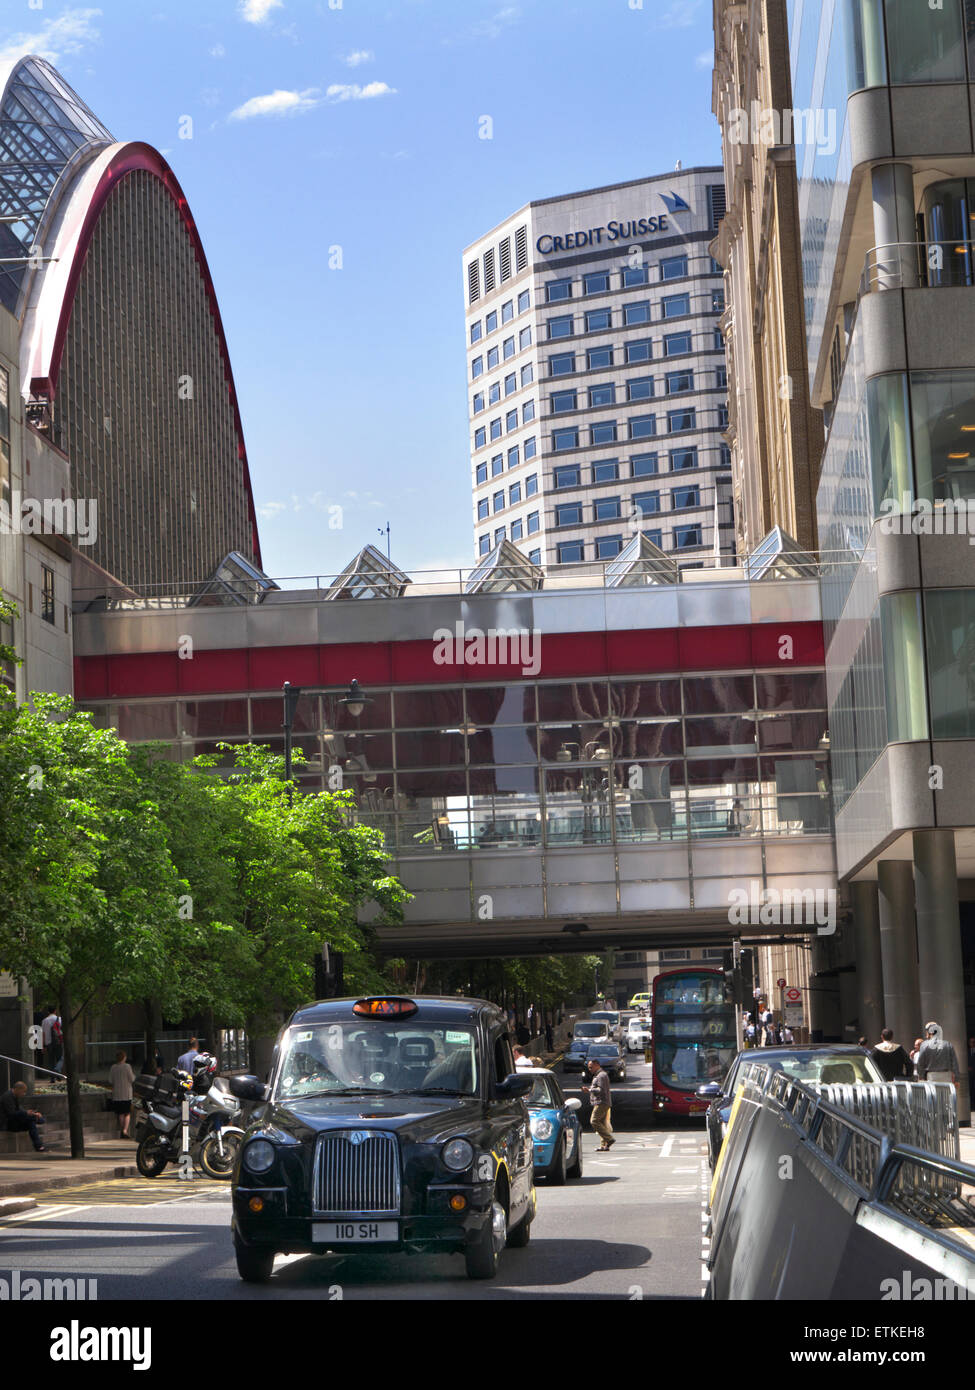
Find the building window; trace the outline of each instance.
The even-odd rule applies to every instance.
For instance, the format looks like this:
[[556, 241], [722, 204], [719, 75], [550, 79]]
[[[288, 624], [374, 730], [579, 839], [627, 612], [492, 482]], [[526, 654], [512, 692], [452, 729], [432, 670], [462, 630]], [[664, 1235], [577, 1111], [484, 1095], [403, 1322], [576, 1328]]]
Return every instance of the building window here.
[[527, 310], [530, 306], [530, 291], [526, 289], [518, 294], [517, 305], [519, 314]]
[[555, 467], [553, 472], [554, 489], [574, 488], [580, 486], [580, 470], [578, 465], [564, 465]]
[[692, 349], [691, 333], [685, 332], [681, 333], [664, 335], [664, 355], [668, 357], [689, 353]]
[[510, 527], [510, 536], [512, 541], [522, 540], [523, 536], [523, 521], [519, 518], [512, 520]]
[[525, 479], [525, 497], [527, 498], [537, 494], [538, 486], [537, 473], [529, 476]]
[[630, 457], [632, 478], [637, 478], [656, 475], [658, 471], [658, 455], [654, 453], [647, 453]]
[[509, 487], [509, 505], [514, 505], [521, 502], [521, 483], [517, 482]]
[[650, 302], [643, 301], [627, 304], [624, 308], [624, 325], [629, 326], [650, 323]]
[[651, 360], [652, 354], [651, 342], [647, 340], [628, 342], [625, 346], [625, 359], [628, 364], [643, 362]]
[[[539, 514], [538, 510], [528, 514], [527, 521], [527, 530], [529, 535], [537, 533], [540, 529]], [[526, 495], [528, 490], [526, 485]]]
[[659, 529], [649, 529], [641, 533], [654, 545], [662, 549], [662, 531]]
[[619, 465], [617, 459], [610, 460], [602, 460], [594, 464], [592, 470], [592, 480], [594, 484], [618, 480], [619, 476]]
[[586, 311], [585, 318], [586, 332], [598, 332], [610, 330], [611, 324], [611, 312], [609, 308]]
[[560, 542], [556, 547], [557, 555], [557, 563], [561, 564], [580, 563], [584, 558], [584, 545], [582, 541]]
[[718, 427], [723, 430], [727, 428], [729, 423], [729, 413], [727, 403], [719, 403], [717, 408], [718, 422]]
[[672, 510], [676, 510], [700, 506], [700, 490], [697, 484], [679, 488], [671, 489], [671, 504]]
[[678, 394], [692, 391], [694, 387], [694, 374], [691, 369], [666, 373], [665, 380], [667, 394]]
[[715, 329], [713, 335], [713, 349], [719, 351], [724, 351], [725, 345], [723, 336], [720, 329]]
[[477, 517], [479, 521], [487, 519], [490, 511], [490, 505], [487, 499], [483, 498], [478, 501], [477, 508]]
[[627, 396], [627, 401], [633, 401], [652, 398], [654, 393], [654, 387], [653, 378], [649, 377], [630, 379], [626, 384]]
[[500, 358], [498, 346], [494, 346], [489, 349], [487, 355], [487, 366], [489, 370], [498, 366]]
[[472, 322], [470, 329], [470, 339], [471, 345], [481, 339], [482, 333], [482, 325], [480, 321]]
[[553, 450], [557, 452], [577, 448], [579, 443], [578, 428], [572, 427], [553, 431], [552, 439], [553, 443]]
[[488, 402], [491, 406], [497, 404], [501, 398], [501, 390], [499, 382], [495, 381], [490, 384], [488, 394]]
[[616, 442], [617, 436], [617, 430], [616, 421], [611, 422], [601, 422], [591, 427], [591, 442], [593, 446], [605, 445], [612, 442]]
[[702, 529], [700, 523], [689, 525], [677, 526], [673, 527], [673, 549], [678, 550], [702, 545]]
[[488, 466], [486, 462], [482, 462], [477, 465], [476, 474], [476, 482], [480, 484], [486, 481], [488, 476]]
[[589, 408], [599, 408], [615, 404], [615, 385], [607, 383], [589, 389]]
[[547, 335], [550, 340], [569, 337], [573, 335], [573, 317], [571, 315], [547, 320]]
[[572, 278], [566, 278], [548, 282], [545, 287], [546, 291], [546, 302], [551, 303], [571, 299]]
[[501, 437], [503, 430], [501, 418], [499, 417], [490, 422], [490, 438], [493, 442]]
[[549, 376], [557, 376], [575, 373], [575, 353], [566, 353], [553, 356], [549, 358]]
[[534, 436], [525, 440], [523, 447], [525, 461], [536, 456], [536, 441]]
[[503, 340], [503, 357], [506, 361], [515, 355], [515, 342], [514, 337], [510, 337]]
[[506, 375], [504, 379], [504, 394], [507, 396], [515, 392], [518, 388], [518, 383], [517, 374], [513, 372]]
[[41, 565], [42, 577], [41, 602], [41, 620], [53, 625], [55, 621], [55, 591], [54, 587], [55, 579], [54, 570], [43, 564]]
[[552, 393], [550, 398], [551, 402], [551, 410], [553, 414], [575, 411], [577, 407], [577, 390], [571, 389]]
[[519, 336], [519, 349], [522, 350], [530, 346], [532, 341], [532, 331], [530, 326], [520, 329]]
[[528, 557], [531, 563], [537, 565], [541, 565], [541, 550], [536, 548], [530, 551]]
[[629, 422], [629, 439], [637, 439], [655, 436], [656, 432], [656, 416], [632, 417]]
[[498, 454], [492, 457], [491, 464], [491, 471], [492, 477], [499, 476], [504, 470], [504, 458], [502, 454]]
[[723, 313], [725, 308], [725, 298], [723, 289], [716, 289], [711, 292], [711, 298], [712, 312], [717, 313]]
[[484, 367], [483, 356], [477, 356], [472, 359], [471, 366], [472, 379], [475, 379], [483, 373]]
[[494, 513], [504, 509], [505, 503], [504, 491], [499, 491], [493, 494], [493, 507]]
[[506, 323], [512, 320], [514, 316], [514, 301], [508, 301], [502, 304], [501, 313], [501, 320], [502, 324]]
[[613, 365], [613, 349], [609, 347], [600, 347], [587, 350], [587, 368], [591, 371], [606, 368]]
[[473, 413], [480, 413], [485, 407], [485, 402], [483, 392], [474, 393], [472, 404]]
[[731, 469], [731, 450], [728, 444], [722, 442], [719, 447], [719, 467]]
[[498, 318], [496, 310], [486, 314], [485, 325], [486, 323], [486, 333], [490, 334], [498, 328]]
[[652, 491], [643, 493], [634, 494], [632, 498], [633, 505], [640, 517], [660, 513], [660, 501], [659, 492]]
[[601, 271], [599, 272], [591, 272], [584, 275], [583, 279], [584, 295], [607, 293], [610, 288], [609, 273]]
[[671, 472], [698, 468], [698, 451], [696, 446], [685, 448], [669, 450], [669, 456]]
[[594, 520], [598, 522], [619, 519], [621, 515], [621, 506], [620, 497], [599, 498], [594, 505]]
[[487, 555], [491, 549], [491, 541], [489, 533], [479, 537], [479, 554], [483, 556]]
[[660, 280], [665, 281], [670, 281], [686, 277], [688, 273], [688, 260], [686, 255], [665, 258], [660, 261]]
[[517, 445], [508, 449], [507, 459], [509, 470], [518, 467], [520, 461], [519, 456], [519, 449]]
[[715, 370], [715, 384], [719, 389], [723, 389], [727, 388], [727, 369], [725, 365], [720, 365]]
[[667, 411], [667, 427], [669, 432], [678, 432], [696, 429], [696, 409], [692, 407]]
[[515, 408], [514, 410], [507, 412], [505, 419], [505, 427], [507, 433], [517, 429], [518, 425], [518, 412]]
[[530, 423], [535, 417], [535, 404], [534, 400], [529, 400], [524, 405], [522, 411], [522, 424]]
[[474, 444], [475, 450], [483, 448], [486, 442], [486, 431], [484, 427], [480, 427], [475, 431], [474, 440]]
[[560, 504], [555, 507], [555, 525], [559, 527], [580, 525], [582, 521], [582, 503]]
[[622, 274], [622, 284], [623, 288], [628, 288], [647, 284], [649, 280], [648, 267], [624, 267]]
[[520, 369], [520, 383], [522, 387], [532, 383], [533, 379], [533, 364], [527, 363]]
[[595, 544], [595, 559], [600, 560], [608, 560], [617, 556], [622, 548], [622, 538], [618, 535], [597, 538]]
[[689, 294], [684, 294], [662, 297], [661, 302], [662, 318], [669, 319], [688, 315], [690, 311], [690, 303]]
[[506, 538], [506, 528], [502, 526], [494, 530], [494, 545], [497, 546]]

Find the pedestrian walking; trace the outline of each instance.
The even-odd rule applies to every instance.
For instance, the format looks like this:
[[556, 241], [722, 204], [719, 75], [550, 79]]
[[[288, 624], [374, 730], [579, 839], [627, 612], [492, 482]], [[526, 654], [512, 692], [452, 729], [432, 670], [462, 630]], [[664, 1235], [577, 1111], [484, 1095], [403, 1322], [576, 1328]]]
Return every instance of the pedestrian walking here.
[[24, 1109], [22, 1101], [28, 1090], [26, 1082], [18, 1081], [0, 1097], [0, 1120], [8, 1132], [27, 1132], [36, 1152], [45, 1152], [46, 1148], [40, 1137], [38, 1126], [46, 1121], [41, 1111]]
[[546, 1051], [551, 1052], [554, 1050], [554, 1039], [553, 1030], [551, 1022], [547, 1022], [545, 1026], [545, 1037]]
[[913, 1075], [913, 1065], [910, 1056], [903, 1047], [895, 1042], [892, 1028], [886, 1027], [881, 1030], [881, 1041], [871, 1050], [870, 1055], [883, 1075], [885, 1082], [900, 1079], [911, 1079]]
[[116, 1061], [110, 1070], [109, 1075], [112, 1091], [110, 1105], [117, 1118], [119, 1138], [128, 1138], [133, 1094], [134, 1073], [126, 1058], [124, 1049], [116, 1052]]
[[909, 1055], [914, 1069], [913, 1073], [916, 1079], [917, 1072], [916, 1069], [917, 1059], [924, 1040], [921, 1038], [917, 1038]]
[[611, 1126], [611, 1089], [608, 1075], [595, 1058], [588, 1062], [588, 1069], [592, 1078], [590, 1085], [583, 1085], [582, 1090], [588, 1094], [592, 1106], [591, 1127], [599, 1136], [602, 1142], [596, 1152], [607, 1152], [616, 1141]]
[[937, 1082], [957, 1082], [959, 1071], [957, 1059], [953, 1045], [944, 1039], [942, 1027], [937, 1022], [929, 1022], [925, 1027], [925, 1039], [920, 1048], [917, 1059], [917, 1074], [919, 1079]]
[[196, 1036], [190, 1038], [188, 1051], [181, 1055], [178, 1059], [177, 1064], [178, 1068], [193, 1075], [193, 1064], [196, 1058], [199, 1054], [198, 1039]]
[[793, 1030], [787, 1025], [785, 1025], [782, 1030], [782, 1044], [785, 1045], [790, 1046], [794, 1044], [794, 1037]]
[[45, 1062], [45, 1066], [51, 1071], [59, 1071], [62, 1054], [62, 1043], [63, 1037], [60, 1017], [57, 1012], [55, 1006], [51, 1005], [42, 1021], [42, 1038]]

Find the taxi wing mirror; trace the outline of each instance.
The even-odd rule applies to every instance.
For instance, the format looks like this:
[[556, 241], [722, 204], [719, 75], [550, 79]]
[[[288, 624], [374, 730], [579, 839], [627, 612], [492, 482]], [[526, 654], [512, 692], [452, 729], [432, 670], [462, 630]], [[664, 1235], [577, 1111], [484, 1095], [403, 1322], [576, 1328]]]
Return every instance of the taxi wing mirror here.
[[534, 1078], [521, 1076], [516, 1071], [507, 1076], [504, 1080], [497, 1083], [495, 1089], [498, 1097], [504, 1099], [526, 1096], [532, 1089]]
[[720, 1083], [715, 1082], [711, 1082], [698, 1087], [697, 1094], [702, 1097], [711, 1098], [718, 1096], [722, 1094], [722, 1089]]
[[581, 1101], [575, 1097], [566, 1099], [564, 1108], [568, 1111], [576, 1111], [581, 1109]]
[[255, 1102], [263, 1102], [266, 1098], [267, 1087], [256, 1076], [249, 1075], [245, 1076], [233, 1076], [227, 1079], [231, 1093], [238, 1099]]

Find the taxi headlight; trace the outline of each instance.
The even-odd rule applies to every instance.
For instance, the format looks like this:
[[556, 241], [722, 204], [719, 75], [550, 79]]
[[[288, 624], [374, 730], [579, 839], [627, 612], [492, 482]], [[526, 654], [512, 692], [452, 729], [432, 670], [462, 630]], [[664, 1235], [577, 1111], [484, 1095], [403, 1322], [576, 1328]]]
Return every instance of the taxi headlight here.
[[553, 1126], [550, 1120], [543, 1116], [533, 1116], [530, 1122], [531, 1130], [533, 1137], [542, 1140], [546, 1140], [550, 1138], [553, 1132]]
[[250, 1142], [244, 1150], [242, 1161], [245, 1168], [249, 1171], [256, 1174], [264, 1173], [271, 1168], [275, 1158], [275, 1149], [271, 1143], [263, 1139], [255, 1139]]
[[466, 1139], [456, 1138], [447, 1142], [442, 1149], [442, 1159], [446, 1167], [453, 1172], [462, 1172], [470, 1167], [474, 1159], [474, 1151], [472, 1146]]

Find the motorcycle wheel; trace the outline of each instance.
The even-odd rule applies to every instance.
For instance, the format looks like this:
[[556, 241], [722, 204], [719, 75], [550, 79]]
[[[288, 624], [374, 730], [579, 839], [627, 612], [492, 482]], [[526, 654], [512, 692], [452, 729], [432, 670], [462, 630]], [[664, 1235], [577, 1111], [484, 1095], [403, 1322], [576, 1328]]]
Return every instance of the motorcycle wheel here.
[[221, 1132], [215, 1131], [207, 1137], [200, 1148], [199, 1159], [204, 1172], [210, 1177], [217, 1180], [230, 1180], [243, 1134], [223, 1132], [220, 1140], [217, 1135]]
[[141, 1175], [147, 1178], [157, 1177], [163, 1170], [169, 1160], [167, 1146], [157, 1133], [152, 1131], [139, 1144], [136, 1154], [136, 1161], [138, 1169]]

